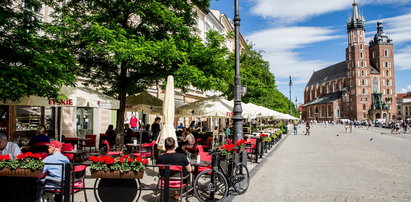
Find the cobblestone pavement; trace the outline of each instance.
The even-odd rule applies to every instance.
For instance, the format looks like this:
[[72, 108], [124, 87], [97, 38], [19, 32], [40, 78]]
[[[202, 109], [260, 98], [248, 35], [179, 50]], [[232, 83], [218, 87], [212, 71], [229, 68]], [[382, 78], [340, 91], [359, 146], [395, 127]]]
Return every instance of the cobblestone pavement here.
[[352, 133], [345, 133], [343, 126], [339, 125], [326, 127], [320, 124], [312, 126], [312, 132], [310, 136], [300, 135], [290, 135], [275, 152], [271, 153], [262, 164], [253, 169], [251, 182], [249, 190], [243, 195], [234, 197], [232, 201], [320, 201], [411, 201], [411, 134], [390, 134], [390, 129], [374, 128], [354, 128]]

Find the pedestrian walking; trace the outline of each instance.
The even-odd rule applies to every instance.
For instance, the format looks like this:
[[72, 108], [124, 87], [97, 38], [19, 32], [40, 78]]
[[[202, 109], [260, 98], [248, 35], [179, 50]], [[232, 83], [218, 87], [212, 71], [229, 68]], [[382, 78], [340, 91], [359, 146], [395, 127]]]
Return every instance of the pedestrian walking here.
[[354, 123], [352, 120], [350, 123], [350, 127], [349, 130], [350, 128], [350, 132], [351, 134], [353, 129]]
[[297, 135], [298, 133], [298, 123], [294, 123], [293, 127], [294, 131], [294, 135]]
[[310, 125], [308, 121], [306, 124], [306, 131], [305, 135], [310, 135]]

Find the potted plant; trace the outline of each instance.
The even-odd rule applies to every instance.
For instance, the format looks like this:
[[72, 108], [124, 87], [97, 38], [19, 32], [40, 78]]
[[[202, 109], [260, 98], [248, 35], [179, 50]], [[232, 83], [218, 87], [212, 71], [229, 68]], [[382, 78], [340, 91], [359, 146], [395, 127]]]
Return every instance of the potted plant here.
[[236, 147], [234, 147], [235, 150], [234, 151], [238, 153], [241, 153], [243, 150], [244, 152], [244, 150], [246, 146], [245, 142], [246, 143], [247, 142], [243, 139], [239, 140], [236, 140]]
[[30, 152], [26, 152], [28, 153], [23, 153], [17, 156], [16, 159], [11, 159], [9, 155], [4, 155], [0, 156], [0, 176], [6, 176], [27, 177], [39, 177], [41, 174], [42, 168], [44, 167], [44, 163], [41, 160], [41, 155], [37, 154], [34, 154]]
[[222, 156], [229, 157], [236, 146], [237, 145], [231, 144], [225, 144], [220, 147]]
[[114, 178], [131, 179], [135, 178], [142, 179], [144, 174], [145, 165], [149, 163], [147, 159], [142, 159], [141, 157], [133, 158], [128, 155], [124, 155], [116, 158], [109, 156], [92, 156], [88, 159], [93, 162], [90, 167], [91, 176], [95, 178]]

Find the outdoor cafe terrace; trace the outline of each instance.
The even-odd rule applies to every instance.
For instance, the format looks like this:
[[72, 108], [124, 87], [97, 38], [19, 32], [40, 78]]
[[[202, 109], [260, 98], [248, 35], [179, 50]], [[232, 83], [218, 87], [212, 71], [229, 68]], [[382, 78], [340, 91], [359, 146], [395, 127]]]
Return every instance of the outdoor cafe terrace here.
[[[80, 140], [69, 139], [64, 142], [62, 152], [70, 159], [70, 163], [62, 166], [64, 179], [57, 183], [57, 188], [53, 189], [45, 187], [40, 183], [41, 169], [14, 168], [6, 163], [7, 159], [3, 157], [0, 158], [0, 172], [2, 196], [7, 196], [7, 201], [34, 201], [40, 198], [50, 198], [55, 195], [61, 195], [63, 201], [160, 201], [180, 200], [185, 197], [190, 201], [205, 201], [211, 198], [222, 199], [246, 191], [249, 180], [249, 170], [256, 166], [261, 159], [282, 141], [282, 134], [286, 132], [281, 128], [274, 128], [274, 126], [266, 126], [264, 130], [258, 130], [250, 134], [246, 134], [243, 141], [233, 142], [231, 136], [221, 136], [217, 139], [213, 139], [212, 133], [198, 132], [193, 132], [196, 139], [196, 145], [188, 157], [193, 170], [190, 174], [187, 181], [183, 179], [182, 175], [174, 175], [180, 171], [173, 166], [155, 164], [156, 148], [155, 141], [141, 144], [139, 139], [122, 146], [112, 148], [102, 137], [101, 149], [97, 151], [96, 147], [85, 147], [90, 142], [95, 141], [95, 138]], [[219, 161], [219, 168], [222, 173], [227, 174], [227, 188], [208, 190], [212, 175], [210, 170], [214, 162]], [[208, 153], [216, 149], [220, 151], [219, 157], [214, 158]], [[179, 192], [180, 198], [173, 199], [175, 189]], [[238, 172], [238, 163], [243, 163], [245, 168]], [[177, 132], [180, 147], [182, 145], [181, 134]], [[238, 186], [243, 186], [243, 191], [238, 191]], [[133, 133], [138, 137], [139, 133]]]

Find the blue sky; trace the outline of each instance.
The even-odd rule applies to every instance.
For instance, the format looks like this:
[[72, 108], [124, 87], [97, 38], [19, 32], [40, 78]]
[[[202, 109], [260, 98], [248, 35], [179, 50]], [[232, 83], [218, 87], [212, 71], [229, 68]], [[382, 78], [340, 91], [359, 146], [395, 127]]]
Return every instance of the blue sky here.
[[[313, 71], [317, 71], [328, 66], [345, 60], [345, 49], [347, 45], [346, 24], [348, 17], [352, 12], [352, 0], [239, 0], [240, 4], [241, 32], [246, 39], [254, 44], [255, 48], [263, 51], [264, 59], [270, 62], [270, 69], [276, 78], [278, 89], [288, 97], [288, 76], [291, 75], [293, 79], [292, 96], [293, 103], [298, 96], [298, 103], [303, 102], [303, 90]], [[376, 21], [381, 18], [384, 23], [384, 32], [393, 39], [395, 54], [394, 58], [396, 79], [396, 93], [411, 91], [411, 0], [358, 0], [360, 13], [364, 15], [366, 22], [366, 37], [369, 42], [376, 32]], [[230, 18], [233, 18], [234, 0], [212, 0], [210, 8], [219, 10]]]

